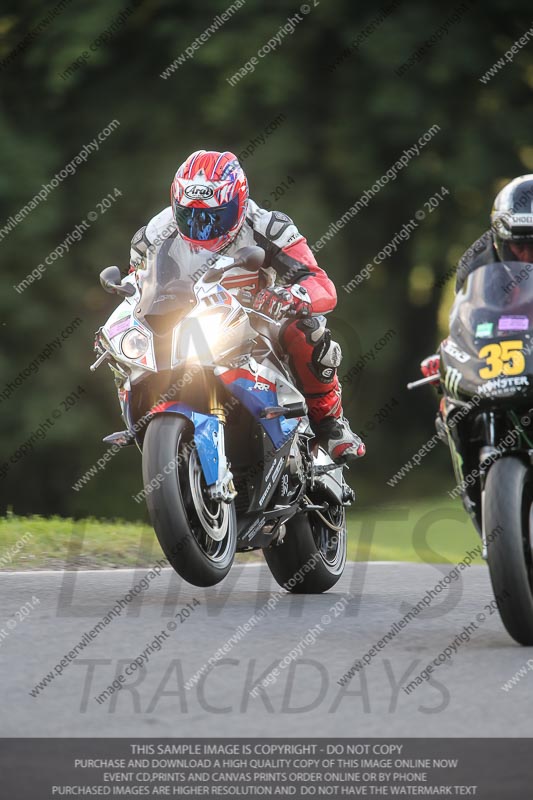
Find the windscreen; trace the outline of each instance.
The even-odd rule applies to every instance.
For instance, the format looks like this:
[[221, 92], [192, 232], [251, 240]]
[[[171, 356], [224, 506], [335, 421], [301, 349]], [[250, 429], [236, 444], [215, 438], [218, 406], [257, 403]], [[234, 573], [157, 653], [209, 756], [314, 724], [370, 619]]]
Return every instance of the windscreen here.
[[140, 319], [156, 315], [161, 316], [174, 313], [177, 322], [183, 316], [190, 311], [194, 304], [195, 300], [193, 289], [195, 279], [180, 261], [179, 252], [179, 241], [174, 237], [170, 237], [157, 248], [149, 248], [146, 261], [146, 269], [139, 271], [139, 281], [141, 296], [136, 313]]
[[471, 339], [496, 338], [520, 332], [525, 335], [533, 330], [533, 264], [507, 261], [488, 264], [480, 267], [470, 274], [463, 290], [457, 295], [450, 316], [450, 330], [455, 339]]

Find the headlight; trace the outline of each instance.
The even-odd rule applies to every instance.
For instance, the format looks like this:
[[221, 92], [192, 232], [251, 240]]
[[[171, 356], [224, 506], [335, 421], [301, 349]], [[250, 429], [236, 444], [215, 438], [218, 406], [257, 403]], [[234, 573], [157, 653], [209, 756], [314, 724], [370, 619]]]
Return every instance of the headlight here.
[[123, 337], [121, 341], [121, 350], [126, 357], [132, 360], [136, 360], [142, 357], [147, 351], [149, 347], [149, 340], [147, 336], [139, 330], [134, 329], [127, 332]]
[[220, 348], [220, 343], [226, 331], [225, 324], [227, 317], [227, 312], [214, 312], [189, 318], [180, 323], [174, 330], [174, 339], [173, 350], [176, 360], [196, 361], [213, 360]]
[[174, 328], [172, 349], [173, 355], [173, 366], [184, 361], [194, 361], [211, 364], [214, 360], [224, 357], [236, 348], [241, 348], [246, 341], [251, 341], [257, 336], [249, 324], [246, 312], [242, 309], [233, 310], [227, 307], [223, 309], [211, 309], [186, 317]]
[[227, 317], [226, 311], [198, 317], [196, 321], [198, 333], [197, 334], [199, 342], [205, 341], [209, 344], [215, 344], [219, 338], [223, 330]]

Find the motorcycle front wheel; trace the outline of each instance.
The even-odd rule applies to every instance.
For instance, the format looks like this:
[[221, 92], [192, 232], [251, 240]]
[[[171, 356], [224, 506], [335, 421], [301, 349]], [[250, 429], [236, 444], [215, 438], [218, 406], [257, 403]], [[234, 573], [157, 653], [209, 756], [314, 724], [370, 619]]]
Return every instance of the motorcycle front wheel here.
[[499, 459], [490, 467], [485, 485], [484, 508], [484, 527], [487, 540], [488, 563], [493, 590], [501, 619], [510, 636], [522, 645], [533, 646], [533, 557], [532, 553], [533, 531], [533, 476], [530, 468], [517, 458], [509, 456]]
[[194, 441], [192, 426], [187, 418], [171, 414], [156, 416], [148, 425], [143, 446], [143, 480], [150, 519], [163, 552], [176, 572], [191, 584], [204, 587], [218, 584], [230, 570], [236, 550], [237, 526], [234, 504], [214, 502], [209, 496]]

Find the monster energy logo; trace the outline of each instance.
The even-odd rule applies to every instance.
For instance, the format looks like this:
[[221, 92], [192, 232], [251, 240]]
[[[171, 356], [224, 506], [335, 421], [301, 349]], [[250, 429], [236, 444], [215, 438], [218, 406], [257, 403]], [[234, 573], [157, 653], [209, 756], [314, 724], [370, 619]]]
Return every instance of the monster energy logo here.
[[451, 395], [458, 398], [458, 390], [460, 382], [462, 375], [457, 369], [448, 367], [446, 371], [445, 380], [445, 385]]

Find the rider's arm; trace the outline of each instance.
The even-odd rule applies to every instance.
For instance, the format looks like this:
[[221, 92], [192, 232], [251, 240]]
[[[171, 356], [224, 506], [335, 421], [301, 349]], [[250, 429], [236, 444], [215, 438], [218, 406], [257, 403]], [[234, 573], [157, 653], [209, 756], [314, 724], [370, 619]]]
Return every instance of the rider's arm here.
[[330, 312], [336, 306], [337, 298], [335, 286], [324, 270], [319, 267], [304, 237], [298, 242], [282, 249], [273, 257], [271, 265], [273, 266], [283, 283], [293, 286], [297, 284], [307, 291], [311, 306], [311, 313], [318, 314]]
[[130, 256], [130, 268], [129, 272], [134, 272], [143, 265], [149, 247], [153, 246], [157, 247], [164, 242], [166, 238], [173, 234], [176, 230], [171, 208], [167, 207], [149, 221], [147, 225], [142, 227], [136, 232], [131, 241]]
[[151, 243], [150, 242], [146, 235], [147, 226], [145, 225], [136, 232], [132, 238], [130, 248], [130, 265], [129, 272], [135, 272], [142, 264], [146, 254], [146, 252]]
[[314, 256], [305, 239], [300, 233], [290, 218], [284, 214], [274, 211], [256, 215], [254, 222], [254, 238], [258, 245], [264, 248], [266, 252], [265, 267], [273, 267], [282, 283], [287, 286], [302, 287], [302, 298], [309, 298], [310, 312], [314, 314], [328, 313], [335, 307], [337, 300], [335, 286], [325, 272], [318, 265]]

